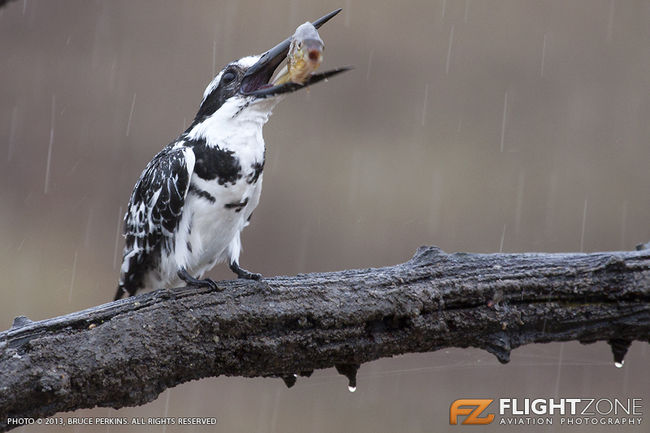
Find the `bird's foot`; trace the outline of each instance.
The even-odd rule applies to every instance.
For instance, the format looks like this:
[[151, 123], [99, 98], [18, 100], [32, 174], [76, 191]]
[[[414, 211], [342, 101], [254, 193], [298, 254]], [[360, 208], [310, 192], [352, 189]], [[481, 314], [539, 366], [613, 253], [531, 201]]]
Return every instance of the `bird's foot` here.
[[116, 293], [114, 297], [114, 301], [116, 301], [120, 299], [125, 295], [128, 297], [134, 296], [136, 292], [139, 289], [136, 287], [132, 287], [130, 288], [122, 286], [118, 286]]
[[177, 274], [179, 278], [181, 278], [188, 286], [199, 287], [208, 287], [213, 290], [217, 290], [219, 289], [216, 282], [211, 279], [198, 279], [191, 276], [185, 269], [181, 269]]
[[233, 261], [230, 265], [230, 269], [235, 273], [237, 274], [240, 279], [260, 280], [263, 276], [259, 273], [254, 273], [244, 269], [240, 267], [238, 263], [234, 262]]

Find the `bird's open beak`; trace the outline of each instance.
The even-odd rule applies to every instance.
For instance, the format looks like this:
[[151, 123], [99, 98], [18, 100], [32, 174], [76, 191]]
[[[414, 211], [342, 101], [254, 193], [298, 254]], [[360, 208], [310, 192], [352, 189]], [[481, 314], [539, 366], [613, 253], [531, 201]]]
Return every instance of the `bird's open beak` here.
[[[318, 82], [350, 69], [349, 67], [340, 67], [327, 71], [310, 75], [302, 84], [291, 82], [287, 82], [283, 84], [275, 85], [269, 83], [276, 69], [287, 56], [292, 38], [288, 38], [271, 49], [264, 53], [256, 63], [248, 69], [243, 78], [240, 89], [240, 93], [247, 96], [264, 97], [292, 92], [311, 85]], [[333, 17], [339, 13], [342, 9], [337, 9], [322, 17], [312, 23], [315, 28], [319, 28]]]

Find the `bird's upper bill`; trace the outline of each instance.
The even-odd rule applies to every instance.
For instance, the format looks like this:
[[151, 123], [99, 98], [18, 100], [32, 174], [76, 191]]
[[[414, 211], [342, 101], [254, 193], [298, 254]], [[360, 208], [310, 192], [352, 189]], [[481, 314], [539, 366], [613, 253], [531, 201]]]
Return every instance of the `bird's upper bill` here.
[[[246, 96], [252, 96], [262, 98], [292, 92], [308, 86], [350, 69], [349, 67], [340, 67], [328, 71], [317, 73], [312, 73], [303, 83], [289, 82], [278, 84], [271, 83], [270, 81], [274, 73], [277, 68], [287, 56], [291, 42], [291, 38], [287, 38], [282, 42], [266, 52], [260, 57], [258, 61], [247, 70], [244, 76], [240, 89], [240, 93]], [[317, 29], [341, 11], [341, 9], [337, 9], [315, 21], [311, 24]]]

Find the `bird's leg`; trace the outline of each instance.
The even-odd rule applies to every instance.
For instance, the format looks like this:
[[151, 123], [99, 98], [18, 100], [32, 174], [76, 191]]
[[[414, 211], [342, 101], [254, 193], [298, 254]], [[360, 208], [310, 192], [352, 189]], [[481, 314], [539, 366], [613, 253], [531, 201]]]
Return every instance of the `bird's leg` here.
[[214, 290], [218, 290], [219, 289], [216, 282], [211, 279], [198, 279], [193, 277], [189, 274], [185, 268], [182, 268], [177, 274], [179, 278], [183, 280], [188, 286], [199, 287], [203, 287], [207, 286]]
[[237, 274], [240, 279], [260, 280], [263, 276], [259, 273], [254, 273], [244, 269], [240, 267], [238, 263], [233, 261], [230, 265], [230, 269]]

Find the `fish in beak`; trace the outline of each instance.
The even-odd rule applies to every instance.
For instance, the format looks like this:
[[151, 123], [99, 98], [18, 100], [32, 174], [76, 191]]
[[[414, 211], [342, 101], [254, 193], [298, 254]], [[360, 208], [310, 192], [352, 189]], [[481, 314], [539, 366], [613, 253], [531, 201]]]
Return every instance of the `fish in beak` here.
[[316, 28], [310, 22], [306, 22], [297, 28], [296, 31], [292, 37], [287, 58], [287, 64], [280, 71], [271, 84], [278, 85], [291, 81], [299, 84], [303, 84], [315, 70], [322, 64], [324, 44]]
[[[244, 75], [240, 89], [242, 95], [262, 98], [292, 92], [311, 85], [343, 72], [352, 69], [348, 67], [341, 67], [319, 73], [314, 72], [322, 61], [323, 43], [316, 30], [342, 10], [338, 9], [311, 23], [307, 22], [299, 27], [292, 37], [288, 38], [263, 54], [257, 62], [248, 69]], [[275, 80], [271, 81], [275, 71], [285, 58], [287, 58], [287, 66], [280, 72]]]

